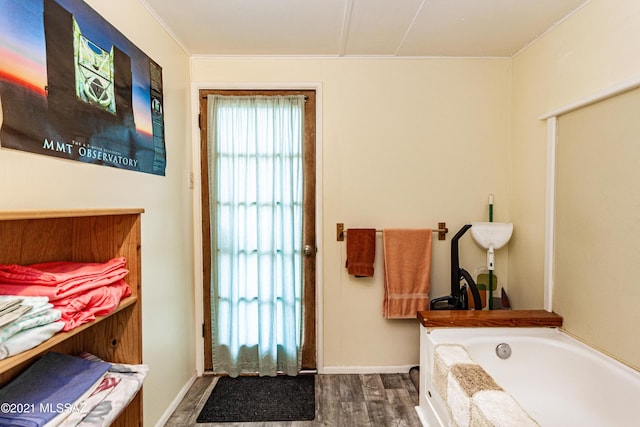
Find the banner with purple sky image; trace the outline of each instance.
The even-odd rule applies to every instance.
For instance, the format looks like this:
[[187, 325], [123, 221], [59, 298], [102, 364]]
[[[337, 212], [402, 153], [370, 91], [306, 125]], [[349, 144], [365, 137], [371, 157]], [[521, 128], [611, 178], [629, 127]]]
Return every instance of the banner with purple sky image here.
[[0, 147], [158, 175], [165, 175], [166, 159], [164, 130], [162, 68], [81, 0], [0, 0]]

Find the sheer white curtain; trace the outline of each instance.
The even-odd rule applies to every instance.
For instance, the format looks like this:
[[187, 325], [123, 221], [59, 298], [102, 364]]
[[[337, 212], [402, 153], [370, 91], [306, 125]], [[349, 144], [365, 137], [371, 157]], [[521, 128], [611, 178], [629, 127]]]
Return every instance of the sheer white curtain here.
[[303, 189], [302, 152], [304, 96], [236, 96], [208, 95], [209, 163], [212, 239], [212, 308], [212, 350], [214, 371], [236, 376], [242, 373], [256, 373], [273, 376], [279, 371], [295, 376], [300, 370], [302, 269], [302, 195]]

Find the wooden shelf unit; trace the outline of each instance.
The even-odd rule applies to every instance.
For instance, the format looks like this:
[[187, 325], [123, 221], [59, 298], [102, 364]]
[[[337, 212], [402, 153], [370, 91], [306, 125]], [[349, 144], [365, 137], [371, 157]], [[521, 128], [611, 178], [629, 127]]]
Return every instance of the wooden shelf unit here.
[[[35, 348], [0, 361], [0, 388], [18, 375], [45, 353], [51, 351], [67, 354], [76, 354], [87, 351], [107, 361], [119, 363], [142, 364], [141, 303], [141, 215], [144, 209], [107, 209], [99, 210], [28, 211], [0, 212], [0, 264], [29, 264], [53, 261], [103, 262], [116, 257], [126, 257], [129, 273], [125, 279], [131, 288], [131, 296], [123, 300], [115, 312], [65, 333], [60, 333]], [[118, 418], [113, 425], [123, 427], [142, 426], [142, 389]]]

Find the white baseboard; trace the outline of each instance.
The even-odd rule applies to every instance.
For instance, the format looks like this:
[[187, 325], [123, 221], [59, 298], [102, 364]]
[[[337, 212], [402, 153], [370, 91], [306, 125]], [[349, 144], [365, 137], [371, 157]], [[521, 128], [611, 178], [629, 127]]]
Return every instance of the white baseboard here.
[[382, 374], [391, 373], [408, 373], [412, 367], [417, 366], [417, 365], [407, 365], [385, 366], [325, 366], [321, 371], [322, 374], [367, 374], [384, 373]]
[[195, 381], [198, 377], [196, 372], [181, 389], [180, 391], [162, 415], [155, 425], [155, 427], [161, 427], [165, 425], [171, 416], [182, 400], [184, 398]]

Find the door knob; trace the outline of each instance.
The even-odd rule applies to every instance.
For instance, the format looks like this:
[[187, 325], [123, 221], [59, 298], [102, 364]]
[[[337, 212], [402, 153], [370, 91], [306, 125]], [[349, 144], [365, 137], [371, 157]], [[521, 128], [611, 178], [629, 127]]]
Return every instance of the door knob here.
[[313, 255], [315, 251], [314, 252], [314, 248], [310, 245], [305, 245], [303, 249], [303, 252], [304, 256], [309, 257]]

